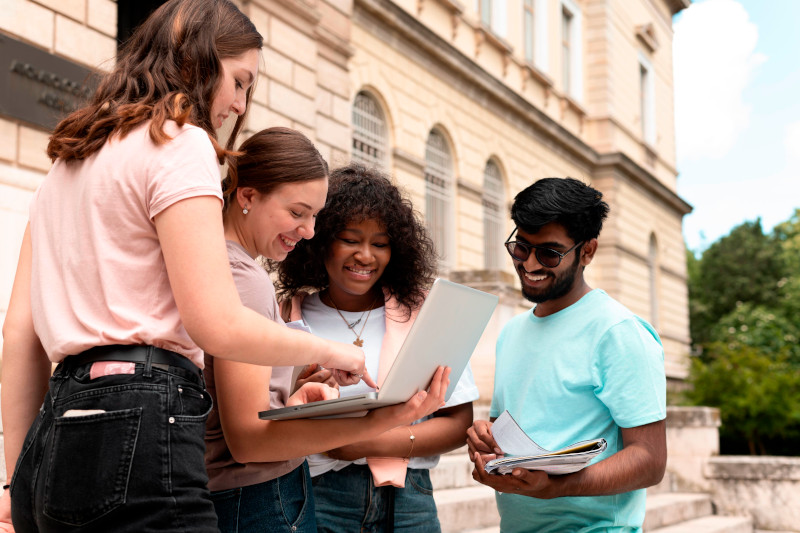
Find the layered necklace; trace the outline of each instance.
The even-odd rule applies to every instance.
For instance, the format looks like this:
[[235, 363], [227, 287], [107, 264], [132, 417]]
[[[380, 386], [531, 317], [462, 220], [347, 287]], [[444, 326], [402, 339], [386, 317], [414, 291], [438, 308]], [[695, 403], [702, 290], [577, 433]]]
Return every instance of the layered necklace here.
[[[348, 328], [352, 331], [356, 338], [353, 342], [353, 344], [359, 347], [363, 347], [364, 340], [360, 337], [363, 333], [372, 310], [377, 302], [378, 298], [375, 299], [369, 309], [363, 312], [360, 318], [352, 323], [348, 321], [339, 309], [337, 305], [329, 291], [327, 295], [333, 305], [334, 308], [345, 323]], [[360, 332], [356, 333], [355, 327], [363, 320]]]

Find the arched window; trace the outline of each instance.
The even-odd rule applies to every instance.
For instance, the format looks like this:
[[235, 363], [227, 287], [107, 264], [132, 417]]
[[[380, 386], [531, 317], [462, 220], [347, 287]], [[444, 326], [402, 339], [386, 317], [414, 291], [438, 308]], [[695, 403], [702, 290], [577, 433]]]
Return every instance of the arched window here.
[[483, 206], [484, 234], [484, 259], [485, 269], [500, 270], [505, 253], [502, 248], [503, 236], [503, 221], [504, 217], [503, 208], [505, 200], [503, 181], [499, 167], [494, 161], [489, 160], [486, 165], [484, 171], [483, 196], [482, 201]]
[[654, 328], [658, 328], [659, 315], [658, 314], [659, 305], [658, 288], [658, 249], [655, 235], [651, 234], [650, 239], [648, 259], [650, 303], [650, 320], [651, 324]]
[[425, 163], [425, 197], [426, 207], [425, 212], [426, 226], [435, 246], [440, 259], [440, 269], [449, 270], [453, 265], [453, 258], [449, 248], [454, 247], [453, 239], [454, 235], [452, 219], [453, 199], [453, 162], [449, 147], [443, 135], [435, 129], [430, 131], [426, 144]]
[[388, 139], [387, 126], [383, 111], [375, 98], [365, 91], [361, 91], [356, 96], [353, 104], [352, 115], [353, 136], [352, 141], [352, 159], [370, 166], [387, 167]]

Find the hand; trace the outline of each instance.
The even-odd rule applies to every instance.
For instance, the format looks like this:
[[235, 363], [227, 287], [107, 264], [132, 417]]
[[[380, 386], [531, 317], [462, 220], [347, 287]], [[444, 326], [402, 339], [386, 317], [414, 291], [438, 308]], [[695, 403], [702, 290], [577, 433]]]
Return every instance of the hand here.
[[306, 365], [301, 371], [297, 378], [295, 385], [295, 390], [297, 390], [306, 383], [323, 383], [331, 387], [338, 389], [339, 384], [336, 381], [333, 376], [333, 371], [322, 367], [315, 363], [314, 364]]
[[320, 361], [322, 366], [333, 370], [333, 376], [339, 385], [352, 385], [357, 383], [361, 380], [370, 387], [377, 389], [377, 385], [366, 370], [365, 363], [365, 357], [363, 351], [354, 345], [330, 341], [326, 341], [328, 345], [328, 358], [324, 361]]
[[11, 518], [11, 509], [10, 494], [7, 489], [2, 491], [0, 498], [0, 532], [6, 533], [13, 533], [14, 531]]
[[492, 422], [484, 420], [476, 420], [473, 424], [467, 431], [467, 444], [471, 461], [475, 453], [477, 452], [484, 456], [484, 462], [503, 455], [502, 451], [495, 441], [491, 432]]
[[306, 383], [287, 399], [286, 406], [292, 406], [299, 405], [311, 402], [320, 401], [338, 398], [339, 394], [338, 389], [329, 386], [323, 383]]
[[389, 428], [403, 425], [407, 425], [436, 411], [444, 405], [444, 399], [449, 383], [450, 368], [439, 366], [434, 374], [427, 391], [420, 391], [405, 403], [373, 410], [368, 416], [379, 419], [385, 420], [390, 424]]
[[474, 462], [472, 477], [478, 482], [488, 486], [499, 492], [517, 494], [543, 499], [548, 499], [560, 496], [555, 491], [554, 485], [547, 474], [542, 471], [515, 468], [511, 474], [490, 474], [485, 471], [485, 456], [476, 452], [470, 455], [470, 459]]

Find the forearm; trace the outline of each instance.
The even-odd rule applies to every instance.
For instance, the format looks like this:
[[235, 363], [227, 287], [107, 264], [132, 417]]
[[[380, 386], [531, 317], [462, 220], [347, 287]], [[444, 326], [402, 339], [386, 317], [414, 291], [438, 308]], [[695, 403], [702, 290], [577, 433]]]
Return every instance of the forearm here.
[[5, 458], [7, 476], [10, 480], [24, 440], [30, 427], [37, 415], [47, 389], [51, 366], [37, 338], [23, 339], [16, 338], [12, 335], [4, 335], [1, 399]]
[[[288, 328], [273, 321], [244, 306], [239, 305], [227, 312], [228, 318], [224, 322], [225, 326], [208, 338], [206, 351], [220, 358], [247, 363], [262, 364], [269, 360], [269, 366], [297, 366], [315, 363], [327, 363], [323, 360], [328, 353], [326, 349], [329, 342], [305, 332]], [[252, 350], [255, 345], [260, 350]]]
[[551, 488], [547, 497], [576, 496], [597, 496], [618, 494], [651, 486], [659, 482], [663, 476], [665, 465], [654, 456], [653, 452], [640, 445], [631, 445], [608, 458], [573, 474], [562, 476], [550, 476]]
[[[363, 457], [408, 457], [410, 452], [412, 457], [423, 457], [443, 454], [464, 444], [466, 439], [466, 431], [472, 423], [472, 404], [468, 403], [439, 411], [432, 417], [418, 424], [396, 427], [368, 441], [359, 441], [342, 451], [349, 456], [356, 455]], [[412, 450], [410, 437], [413, 433], [414, 438]]]
[[325, 451], [346, 445], [355, 441], [375, 438], [392, 427], [391, 422], [387, 420], [374, 420], [368, 416], [361, 417], [320, 420], [307, 420], [261, 421], [257, 424], [250, 424], [246, 427], [240, 427], [233, 436], [226, 434], [232, 454], [237, 462], [243, 463], [252, 462], [281, 461]]

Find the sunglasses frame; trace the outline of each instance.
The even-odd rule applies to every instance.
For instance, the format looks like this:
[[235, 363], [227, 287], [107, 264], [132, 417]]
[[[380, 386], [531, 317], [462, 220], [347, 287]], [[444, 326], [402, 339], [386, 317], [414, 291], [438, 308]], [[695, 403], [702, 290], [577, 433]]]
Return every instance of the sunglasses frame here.
[[[511, 233], [504, 243], [504, 247], [514, 260], [522, 262], [526, 261], [530, 257], [532, 249], [537, 261], [541, 265], [547, 268], [553, 269], [558, 267], [565, 256], [583, 244], [584, 241], [579, 242], [563, 253], [546, 246], [535, 245], [521, 241], [512, 241], [510, 240], [517, 231], [516, 227]], [[558, 257], [556, 264], [551, 266], [543, 262], [538, 253], [541, 250], [551, 252]], [[520, 247], [527, 253], [522, 260], [514, 255], [508, 245], [513, 245], [516, 247]]]

